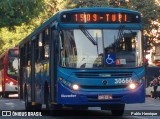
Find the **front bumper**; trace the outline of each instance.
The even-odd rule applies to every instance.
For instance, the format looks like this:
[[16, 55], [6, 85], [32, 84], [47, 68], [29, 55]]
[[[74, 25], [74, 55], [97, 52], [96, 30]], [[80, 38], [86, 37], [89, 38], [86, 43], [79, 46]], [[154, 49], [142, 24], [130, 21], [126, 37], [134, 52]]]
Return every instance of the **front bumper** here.
[[[92, 89], [89, 91], [84, 91], [78, 90], [80, 91], [74, 91], [67, 87], [61, 83], [58, 83], [58, 91], [57, 95], [58, 97], [57, 102], [58, 104], [71, 105], [83, 105], [98, 106], [106, 104], [124, 104], [137, 103], [141, 103], [145, 102], [145, 92], [144, 83], [143, 83], [140, 85], [134, 90], [125, 90], [117, 91], [113, 90], [107, 91], [109, 90], [103, 91], [105, 90], [101, 91], [99, 88], [99, 91], [92, 91]], [[98, 95], [112, 95], [112, 99], [103, 100], [99, 100], [98, 97]]]

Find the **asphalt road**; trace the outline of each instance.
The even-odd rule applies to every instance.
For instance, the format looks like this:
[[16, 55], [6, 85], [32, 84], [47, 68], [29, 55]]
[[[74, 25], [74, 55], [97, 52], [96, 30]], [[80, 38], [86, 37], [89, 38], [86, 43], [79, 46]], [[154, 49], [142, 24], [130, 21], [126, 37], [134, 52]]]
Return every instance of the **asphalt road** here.
[[[112, 116], [110, 111], [103, 111], [98, 107], [93, 107], [88, 109], [90, 110], [64, 110], [53, 112], [47, 112], [43, 109], [40, 113], [38, 112], [39, 115], [43, 115], [41, 116], [32, 116], [31, 113], [29, 117], [28, 114], [29, 113], [25, 111], [24, 101], [20, 101], [16, 96], [17, 95], [11, 95], [10, 98], [4, 98], [0, 97], [0, 114], [2, 115], [2, 111], [11, 111], [11, 115], [13, 116], [2, 116], [0, 118], [3, 119], [76, 119], [111, 119], [109, 118], [114, 119], [160, 119], [160, 99], [155, 99], [148, 97], [146, 97], [146, 102], [142, 104], [138, 103], [139, 104], [127, 104], [125, 108], [125, 112], [123, 117], [114, 117]], [[160, 75], [160, 68], [158, 67], [148, 67], [146, 71], [147, 80], [149, 81], [152, 80], [152, 76], [155, 75]], [[17, 116], [18, 112], [21, 116]], [[25, 116], [24, 117], [25, 113], [27, 113], [27, 116]], [[12, 111], [16, 111], [15, 113]], [[7, 112], [3, 112], [4, 114]], [[22, 115], [23, 112], [23, 116]]]
[[[146, 102], [141, 104], [142, 103], [134, 104], [127, 104], [125, 108], [125, 112], [123, 117], [114, 117], [112, 116], [110, 111], [103, 111], [98, 107], [90, 107], [89, 110], [70, 110], [68, 109], [59, 111], [47, 112], [43, 109], [43, 110], [39, 112], [40, 111], [34, 112], [38, 114], [38, 116], [33, 116], [34, 114], [29, 113], [30, 115], [29, 117], [28, 112], [25, 111], [24, 105], [24, 101], [21, 101], [16, 97], [13, 96], [9, 98], [0, 98], [0, 107], [1, 113], [0, 111], [1, 115], [3, 110], [3, 115], [5, 115], [0, 117], [2, 119], [52, 119], [76, 119], [105, 119], [109, 118], [114, 119], [159, 119], [160, 117], [160, 99], [155, 99], [148, 97], [146, 97]], [[7, 110], [10, 114], [11, 112], [11, 116], [5, 116]], [[27, 116], [25, 116], [25, 113], [27, 113]]]

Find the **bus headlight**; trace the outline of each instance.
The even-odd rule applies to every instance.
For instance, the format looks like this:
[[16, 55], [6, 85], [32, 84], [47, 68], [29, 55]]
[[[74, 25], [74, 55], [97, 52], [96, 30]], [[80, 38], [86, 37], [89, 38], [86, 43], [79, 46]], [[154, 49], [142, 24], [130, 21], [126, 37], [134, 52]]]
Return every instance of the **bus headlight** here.
[[80, 86], [77, 84], [73, 84], [70, 82], [62, 78], [59, 78], [59, 79], [63, 84], [67, 86], [73, 90], [77, 91], [78, 89], [79, 91]]
[[135, 83], [130, 83], [129, 86], [130, 89], [135, 89], [137, 87]]
[[75, 84], [73, 84], [72, 87], [73, 90], [79, 90], [79, 85]]
[[134, 81], [129, 83], [128, 86], [129, 89], [134, 90], [135, 89], [143, 83], [144, 78], [143, 78], [140, 80]]

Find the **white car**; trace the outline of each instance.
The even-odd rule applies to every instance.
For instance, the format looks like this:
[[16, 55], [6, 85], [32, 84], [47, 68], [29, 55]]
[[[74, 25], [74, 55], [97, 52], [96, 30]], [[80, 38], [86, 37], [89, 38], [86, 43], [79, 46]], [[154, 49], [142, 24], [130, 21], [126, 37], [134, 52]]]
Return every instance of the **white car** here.
[[[148, 86], [146, 89], [146, 96], [148, 96], [152, 97], [152, 93], [150, 92], [153, 92], [153, 86]], [[158, 86], [157, 91], [159, 91], [160, 93], [160, 86]]]

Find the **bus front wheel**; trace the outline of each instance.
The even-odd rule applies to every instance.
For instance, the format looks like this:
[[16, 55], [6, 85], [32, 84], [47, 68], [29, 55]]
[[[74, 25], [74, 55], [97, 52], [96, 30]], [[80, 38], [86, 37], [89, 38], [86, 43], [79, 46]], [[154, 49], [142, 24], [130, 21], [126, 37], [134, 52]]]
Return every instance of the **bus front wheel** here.
[[110, 105], [102, 106], [101, 109], [104, 110], [110, 109], [112, 113], [113, 116], [122, 116], [124, 112], [125, 104], [112, 104], [114, 105]]
[[5, 92], [4, 91], [2, 95], [4, 98], [8, 98], [9, 97], [9, 93]]
[[28, 111], [37, 110], [41, 110], [42, 106], [42, 104], [35, 103], [33, 106], [31, 101], [30, 103], [28, 99], [28, 93], [26, 85], [25, 87], [25, 109]]
[[45, 82], [44, 89], [44, 102], [46, 105], [46, 109], [49, 110], [50, 110], [50, 106], [51, 108], [50, 104], [50, 100], [49, 91], [48, 84], [49, 83]]
[[51, 104], [50, 91], [48, 85], [47, 81], [46, 83], [45, 81], [44, 88], [44, 103], [46, 106], [46, 110], [53, 112], [51, 111], [56, 110], [62, 110], [63, 108], [63, 106], [61, 105], [55, 104]]
[[111, 108], [112, 115], [115, 116], [123, 116], [125, 105], [126, 104], [117, 104], [119, 105], [114, 105], [112, 110]]
[[31, 110], [31, 102], [28, 101], [28, 96], [27, 87], [25, 85], [25, 94], [24, 92], [25, 96], [25, 109], [27, 110]]
[[123, 116], [124, 110], [111, 110], [113, 116]]

